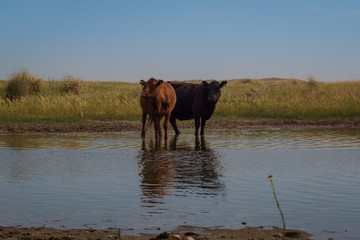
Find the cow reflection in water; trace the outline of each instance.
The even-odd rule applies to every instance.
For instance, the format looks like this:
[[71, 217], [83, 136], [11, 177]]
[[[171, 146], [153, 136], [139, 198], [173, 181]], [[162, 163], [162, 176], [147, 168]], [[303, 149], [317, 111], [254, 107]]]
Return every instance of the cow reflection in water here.
[[174, 170], [174, 155], [171, 151], [167, 151], [167, 146], [162, 147], [157, 140], [150, 139], [150, 140], [146, 147], [145, 138], [142, 141], [142, 146], [141, 150], [139, 154], [139, 160], [138, 162], [140, 171], [139, 174], [141, 178], [141, 187], [143, 195], [143, 202], [154, 203], [162, 203], [161, 201], [157, 201], [156, 199], [166, 195], [170, 195], [170, 192], [173, 187], [176, 174]]
[[207, 147], [204, 136], [200, 137], [196, 136], [194, 145], [190, 146], [187, 141], [181, 141], [181, 136], [174, 136], [170, 141], [168, 146], [166, 141], [162, 147], [151, 139], [147, 143], [144, 139], [142, 143], [142, 148], [139, 154], [139, 174], [141, 178], [141, 187], [143, 195], [142, 201], [146, 203], [164, 203], [162, 199], [167, 195], [187, 196], [196, 194], [197, 195], [212, 196], [224, 194], [225, 185], [221, 180], [221, 166], [216, 152]]

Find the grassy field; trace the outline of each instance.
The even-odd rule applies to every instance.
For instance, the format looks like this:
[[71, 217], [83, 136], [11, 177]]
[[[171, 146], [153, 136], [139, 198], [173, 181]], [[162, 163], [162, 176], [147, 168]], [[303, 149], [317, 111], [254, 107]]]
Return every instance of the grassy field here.
[[338, 117], [345, 118], [360, 117], [360, 81], [348, 82], [320, 83], [311, 78], [309, 81], [301, 81], [294, 79], [274, 79], [250, 80], [247, 84], [240, 80], [233, 80], [224, 88], [223, 95], [220, 103], [217, 108], [217, 112], [216, 117], [270, 118], [292, 119], [299, 118], [311, 119], [326, 118], [334, 118]]
[[[311, 77], [307, 82], [295, 79], [273, 79], [240, 79], [228, 80], [228, 84], [222, 89], [222, 96], [213, 115], [212, 120], [227, 120], [237, 118], [265, 118], [294, 119], [299, 118], [310, 119], [333, 118], [347, 118], [360, 117], [360, 81], [326, 83], [318, 82]], [[64, 91], [67, 79], [46, 81], [40, 79], [40, 90], [35, 93], [13, 100], [6, 99], [6, 90], [9, 80], [0, 80], [0, 122], [69, 122], [91, 120], [141, 120], [141, 109], [139, 103], [141, 88], [140, 83], [108, 82], [93, 82], [77, 80], [78, 84], [78, 92]]]

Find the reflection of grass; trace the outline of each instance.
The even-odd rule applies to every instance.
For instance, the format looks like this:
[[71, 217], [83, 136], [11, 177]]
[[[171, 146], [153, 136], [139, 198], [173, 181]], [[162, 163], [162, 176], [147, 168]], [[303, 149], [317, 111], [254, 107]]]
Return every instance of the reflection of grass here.
[[283, 240], [285, 239], [286, 231], [286, 224], [283, 213], [280, 207], [280, 205], [277, 198], [275, 191], [275, 189], [272, 179], [272, 175], [269, 175], [268, 177], [270, 181], [272, 188], [274, 197], [278, 208], [281, 215], [282, 220], [283, 224], [283, 231], [282, 238]]
[[[222, 90], [222, 95], [212, 118], [214, 120], [224, 120], [234, 118], [277, 118], [281, 119], [298, 118], [318, 118], [353, 117], [360, 117], [360, 81], [350, 82], [324, 83], [319, 82], [310, 76], [308, 81], [302, 81], [295, 79], [263, 79], [259, 80], [249, 79], [241, 79], [229, 80], [227, 85]], [[41, 81], [41, 87], [38, 92], [12, 101], [7, 100], [5, 90], [9, 81], [0, 81], [0, 122], [24, 122], [45, 121], [58, 122], [92, 120], [141, 120], [141, 110], [139, 102], [141, 87], [139, 83], [107, 82], [71, 81], [70, 90], [63, 91], [66, 78], [63, 80]]]

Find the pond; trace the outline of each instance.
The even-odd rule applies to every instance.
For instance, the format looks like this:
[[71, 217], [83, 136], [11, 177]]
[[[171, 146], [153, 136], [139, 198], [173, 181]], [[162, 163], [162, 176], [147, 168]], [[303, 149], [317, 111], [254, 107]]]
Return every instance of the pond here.
[[274, 129], [270, 130], [207, 130], [205, 137], [195, 137], [192, 130], [185, 131], [179, 136], [170, 135], [167, 143], [156, 144], [151, 131], [143, 141], [139, 132], [129, 132], [97, 134], [0, 135], [0, 226], [42, 226], [62, 229], [77, 228], [92, 228], [103, 229], [121, 226], [124, 234], [155, 233], [188, 226], [230, 228], [237, 229], [245, 226], [282, 226], [281, 218], [275, 202], [268, 175], [272, 174], [277, 194], [288, 228], [305, 230], [315, 235], [315, 239], [359, 239], [360, 232], [360, 129], [319, 129], [285, 130]]

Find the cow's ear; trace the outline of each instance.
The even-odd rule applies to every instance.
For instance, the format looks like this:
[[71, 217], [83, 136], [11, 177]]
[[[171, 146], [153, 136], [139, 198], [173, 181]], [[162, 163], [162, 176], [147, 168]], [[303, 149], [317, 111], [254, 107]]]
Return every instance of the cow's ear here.
[[145, 85], [145, 81], [144, 80], [140, 80], [140, 84], [143, 85]]
[[206, 88], [208, 85], [209, 84], [205, 81], [202, 81], [202, 83]]
[[159, 86], [163, 83], [163, 80], [159, 80], [156, 85]]
[[227, 81], [222, 81], [220, 85], [220, 89], [221, 88], [227, 84]]

